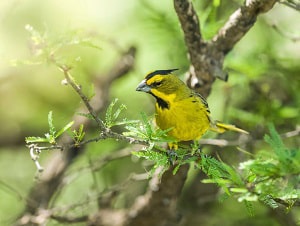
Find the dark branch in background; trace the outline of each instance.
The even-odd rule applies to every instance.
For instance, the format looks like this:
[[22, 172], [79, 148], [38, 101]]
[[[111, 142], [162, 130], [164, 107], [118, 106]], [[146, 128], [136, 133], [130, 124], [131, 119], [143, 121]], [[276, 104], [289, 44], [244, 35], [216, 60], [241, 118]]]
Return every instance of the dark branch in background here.
[[250, 1], [245, 1], [243, 6], [242, 6], [233, 13], [225, 24], [219, 31], [217, 35], [213, 38], [211, 43], [218, 52], [222, 52], [225, 56], [234, 46], [250, 29], [255, 23], [259, 14], [264, 13], [268, 11], [273, 7], [277, 0], [270, 0], [266, 1], [256, 0], [248, 0]]
[[289, 7], [295, 10], [300, 11], [300, 4], [299, 0], [297, 3], [297, 0], [283, 0], [278, 2]]
[[[61, 153], [54, 152], [52, 159], [48, 161], [45, 172], [41, 176], [37, 182], [32, 188], [28, 195], [25, 209], [21, 216], [23, 216], [19, 221], [19, 225], [32, 225], [31, 218], [27, 216], [38, 214], [41, 209], [47, 209], [50, 201], [64, 177], [66, 171], [75, 158], [81, 155], [84, 151], [84, 147], [77, 147], [73, 146], [73, 140], [67, 135], [63, 135], [59, 142], [64, 147], [68, 147]], [[90, 103], [91, 106], [96, 116], [103, 110], [105, 109], [109, 100], [109, 91], [111, 83], [117, 79], [123, 76], [133, 68], [135, 56], [135, 48], [131, 47], [112, 68], [110, 72], [103, 78], [101, 77], [97, 78], [95, 88], [95, 95]], [[91, 126], [91, 122], [88, 118], [76, 115], [74, 117], [74, 128], [77, 130], [82, 123], [87, 130]], [[80, 109], [76, 112], [81, 112], [85, 110]]]
[[[211, 85], [215, 79], [210, 70], [209, 55], [207, 55], [207, 44], [202, 38], [200, 31], [199, 19], [193, 6], [192, 3], [187, 0], [174, 0], [174, 6], [180, 22], [184, 35], [185, 42], [187, 47], [191, 65], [190, 64], [190, 69], [187, 84], [192, 88], [198, 90], [203, 96], [207, 97], [211, 89]], [[201, 90], [199, 89], [201, 86]]]
[[[173, 176], [173, 171], [175, 166], [171, 167], [160, 176], [162, 173], [163, 168], [158, 168], [152, 178], [149, 182], [147, 192], [141, 196], [137, 197], [133, 205], [127, 209], [117, 210], [109, 206], [99, 209], [97, 213], [90, 218], [88, 225], [125, 226], [132, 226], [177, 225], [180, 219], [178, 214], [177, 205], [177, 200], [181, 193], [188, 173], [189, 165], [187, 164], [180, 167], [177, 173]], [[108, 221], [107, 218], [112, 219], [118, 219], [118, 221]], [[136, 176], [130, 176], [131, 181]]]
[[300, 41], [300, 36], [298, 36], [286, 33], [279, 28], [276, 24], [271, 24], [271, 27], [278, 33], [283, 37], [287, 38], [294, 42], [296, 42]]
[[58, 222], [67, 223], [73, 223], [86, 222], [88, 220], [88, 216], [75, 217], [63, 216], [51, 215], [50, 217]]
[[177, 225], [180, 220], [177, 209], [177, 200], [182, 191], [183, 185], [184, 185], [189, 165], [184, 165], [179, 170], [175, 176], [172, 172], [173, 168], [168, 170], [162, 175], [161, 180], [159, 175], [162, 173], [163, 168], [157, 168], [155, 173], [149, 183], [147, 192], [143, 195], [137, 197], [133, 205], [127, 209], [121, 209], [117, 210], [108, 206], [105, 208], [101, 208], [97, 213], [90, 217], [88, 225], [123, 226], [150, 226]]
[[211, 86], [216, 77], [226, 81], [228, 76], [223, 70], [223, 61], [225, 56], [234, 46], [248, 31], [254, 24], [259, 14], [266, 12], [271, 9], [276, 2], [276, 0], [265, 1], [257, 0], [253, 0], [245, 1], [243, 6], [242, 6], [231, 15], [229, 19], [214, 38], [210, 41], [204, 41], [201, 36], [198, 17], [191, 2], [187, 0], [174, 0], [174, 6], [178, 16], [184, 35], [185, 41], [190, 59], [191, 64], [189, 73], [188, 74], [187, 84], [192, 88], [207, 97], [211, 89]]
[[134, 205], [130, 209], [127, 221], [125, 225], [132, 226], [150, 226], [154, 225], [158, 226], [163, 225], [177, 225], [181, 219], [177, 209], [177, 201], [182, 191], [183, 186], [184, 186], [189, 168], [188, 164], [181, 166], [177, 173], [173, 176], [173, 167], [169, 168], [162, 176], [160, 184], [159, 181], [159, 177], [157, 174], [150, 182], [148, 187], [148, 191], [144, 196], [138, 197]]

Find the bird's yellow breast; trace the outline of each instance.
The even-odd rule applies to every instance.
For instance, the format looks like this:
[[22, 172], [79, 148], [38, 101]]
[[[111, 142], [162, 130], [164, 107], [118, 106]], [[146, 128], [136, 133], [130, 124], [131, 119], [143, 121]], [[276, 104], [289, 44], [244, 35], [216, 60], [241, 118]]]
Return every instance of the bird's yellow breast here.
[[186, 141], [199, 139], [210, 127], [210, 122], [207, 110], [205, 106], [200, 99], [194, 96], [180, 100], [175, 100], [176, 95], [172, 98], [168, 98], [169, 102], [169, 108], [161, 108], [156, 102], [156, 122], [159, 127], [164, 130], [166, 129], [173, 128], [169, 131], [169, 135], [173, 137], [179, 141]]

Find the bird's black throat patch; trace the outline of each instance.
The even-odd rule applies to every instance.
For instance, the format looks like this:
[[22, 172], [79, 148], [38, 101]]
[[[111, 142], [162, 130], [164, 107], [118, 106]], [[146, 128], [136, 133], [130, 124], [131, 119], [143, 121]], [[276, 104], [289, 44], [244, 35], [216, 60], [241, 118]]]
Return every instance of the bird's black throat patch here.
[[158, 97], [151, 92], [150, 94], [155, 97], [156, 100], [158, 105], [161, 109], [169, 109], [169, 107], [170, 107], [168, 102], [159, 97]]
[[169, 103], [168, 103], [162, 99], [157, 97], [156, 96], [156, 100], [158, 105], [161, 109], [169, 109]]

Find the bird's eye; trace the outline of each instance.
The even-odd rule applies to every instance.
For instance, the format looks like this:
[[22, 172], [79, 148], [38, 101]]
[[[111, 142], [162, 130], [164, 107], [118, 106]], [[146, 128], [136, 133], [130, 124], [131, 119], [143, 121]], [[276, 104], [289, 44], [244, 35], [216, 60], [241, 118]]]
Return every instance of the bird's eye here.
[[159, 87], [162, 83], [162, 81], [156, 81], [158, 82], [154, 82], [153, 85], [155, 87]]

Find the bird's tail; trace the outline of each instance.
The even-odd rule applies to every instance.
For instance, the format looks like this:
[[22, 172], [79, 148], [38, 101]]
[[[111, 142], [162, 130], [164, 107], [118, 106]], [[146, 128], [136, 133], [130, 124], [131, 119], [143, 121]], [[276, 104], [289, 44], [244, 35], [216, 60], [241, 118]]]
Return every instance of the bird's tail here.
[[235, 126], [236, 125], [226, 124], [222, 123], [218, 121], [215, 121], [213, 125], [210, 126], [210, 130], [211, 130], [218, 133], [224, 133], [226, 131], [233, 131], [246, 134], [250, 134], [248, 132]]

